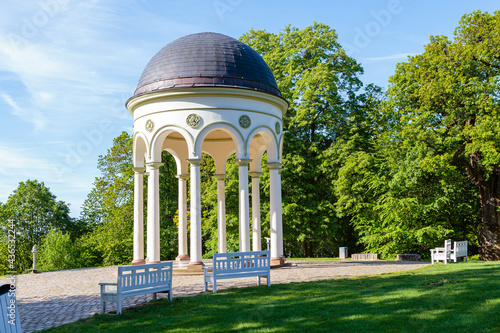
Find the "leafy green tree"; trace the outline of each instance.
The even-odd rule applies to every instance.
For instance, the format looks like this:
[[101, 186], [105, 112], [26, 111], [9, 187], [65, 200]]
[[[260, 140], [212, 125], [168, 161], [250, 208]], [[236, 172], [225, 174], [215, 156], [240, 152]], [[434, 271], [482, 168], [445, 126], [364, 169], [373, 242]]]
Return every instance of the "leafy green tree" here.
[[[9, 197], [6, 203], [0, 206], [0, 215], [1, 241], [4, 245], [8, 240], [9, 230], [13, 225], [15, 234], [15, 254], [14, 269], [8, 270], [22, 272], [30, 268], [32, 264], [32, 255], [31, 250], [35, 244], [39, 245], [50, 230], [71, 230], [73, 221], [69, 215], [69, 207], [65, 202], [57, 200], [55, 195], [51, 193], [49, 189], [43, 183], [36, 180], [28, 180], [25, 182], [21, 182], [16, 190]], [[7, 258], [8, 254], [2, 252], [2, 257]], [[2, 246], [5, 251], [6, 246]]]
[[273, 72], [283, 96], [290, 104], [288, 112], [284, 117], [284, 128], [286, 144], [284, 145], [282, 181], [284, 234], [284, 250], [287, 255], [296, 256], [318, 256], [333, 255], [339, 245], [345, 246], [344, 227], [348, 220], [341, 221], [337, 218], [334, 203], [336, 199], [333, 194], [331, 179], [337, 170], [324, 167], [325, 152], [339, 139], [349, 134], [351, 119], [357, 111], [352, 107], [360, 103], [358, 93], [362, 87], [359, 77], [363, 72], [362, 67], [352, 58], [346, 55], [345, 51], [338, 42], [336, 32], [325, 24], [315, 23], [302, 30], [288, 26], [282, 33], [276, 34], [260, 30], [251, 30], [242, 36], [241, 40], [260, 53]]
[[[123, 132], [113, 140], [113, 146], [108, 150], [106, 155], [98, 156], [98, 168], [101, 172], [101, 176], [95, 178], [94, 185], [83, 205], [81, 218], [93, 228], [92, 235], [81, 242], [92, 247], [97, 251], [89, 252], [89, 247], [84, 247], [92, 258], [96, 255], [101, 256], [101, 264], [110, 265], [131, 263], [132, 257], [133, 235], [133, 189], [134, 183], [132, 165], [132, 138], [128, 133]], [[90, 263], [96, 264], [95, 260], [88, 258]]]
[[39, 266], [41, 270], [46, 271], [70, 269], [78, 267], [78, 254], [69, 234], [68, 233], [64, 233], [60, 230], [50, 230], [49, 232], [43, 240], [40, 247], [38, 247], [37, 261], [39, 262]]
[[427, 151], [424, 147], [409, 143], [405, 145], [394, 138], [384, 142], [381, 137], [371, 152], [351, 149], [346, 145], [341, 156], [343, 163], [339, 171], [338, 177], [335, 181], [335, 189], [338, 196], [337, 206], [339, 215], [351, 216], [353, 224], [360, 237], [360, 242], [368, 252], [376, 252], [386, 256], [398, 253], [419, 253], [425, 257], [429, 256], [429, 248], [440, 246], [444, 238], [467, 239], [474, 245], [477, 241], [474, 225], [477, 216], [478, 206], [474, 190], [465, 177], [458, 172], [449, 171], [445, 173], [434, 170], [424, 170], [421, 165], [426, 156]]
[[401, 150], [411, 146], [415, 147], [420, 170], [429, 173], [455, 174], [455, 170], [464, 174], [475, 187], [479, 198], [480, 210], [477, 227], [480, 247], [480, 257], [484, 260], [500, 260], [500, 135], [500, 106], [499, 102], [500, 80], [500, 10], [492, 14], [477, 11], [463, 17], [454, 33], [454, 39], [450, 40], [443, 36], [433, 36], [422, 54], [409, 58], [407, 62], [398, 64], [396, 72], [391, 78], [386, 111], [397, 115], [398, 126], [394, 134], [401, 138]]

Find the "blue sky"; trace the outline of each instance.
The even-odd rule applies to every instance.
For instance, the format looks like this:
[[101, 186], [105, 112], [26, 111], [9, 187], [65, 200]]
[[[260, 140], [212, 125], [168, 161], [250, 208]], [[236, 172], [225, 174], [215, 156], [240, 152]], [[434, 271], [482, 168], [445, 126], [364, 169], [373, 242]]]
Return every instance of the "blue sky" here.
[[428, 0], [300, 1], [202, 0], [165, 1], [135, 0], [2, 0], [0, 15], [0, 201], [5, 202], [21, 181], [36, 179], [44, 182], [58, 198], [70, 204], [71, 216], [77, 216], [98, 172], [96, 159], [112, 146], [112, 140], [124, 130], [131, 132], [133, 120], [124, 105], [135, 89], [140, 76], [149, 59], [167, 43], [188, 34], [207, 31], [218, 32], [237, 38], [252, 28], [278, 33], [288, 25], [303, 28], [315, 22], [325, 23], [337, 31], [340, 42], [352, 57], [363, 65], [366, 74], [361, 78], [365, 84], [374, 83], [386, 88], [388, 78], [394, 71], [396, 63], [404, 61], [407, 56], [421, 53], [431, 34], [451, 36], [462, 15], [477, 10], [493, 12], [499, 8], [498, 1]]

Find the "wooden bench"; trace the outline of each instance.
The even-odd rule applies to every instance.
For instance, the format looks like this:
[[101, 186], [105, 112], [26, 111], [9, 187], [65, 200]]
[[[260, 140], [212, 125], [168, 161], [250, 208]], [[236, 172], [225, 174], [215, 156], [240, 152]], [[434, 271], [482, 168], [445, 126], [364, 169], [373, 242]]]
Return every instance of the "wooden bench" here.
[[213, 267], [204, 267], [204, 280], [205, 292], [208, 291], [208, 283], [212, 283], [213, 287], [213, 292], [217, 293], [217, 280], [250, 277], [257, 277], [257, 283], [260, 287], [261, 277], [267, 277], [267, 285], [270, 286], [270, 251], [253, 251], [251, 252], [215, 253], [213, 255]]
[[447, 264], [447, 261], [450, 260], [451, 250], [451, 239], [447, 239], [449, 240], [445, 240], [445, 246], [441, 248], [439, 248], [431, 249], [431, 261], [433, 265], [436, 261], [444, 261], [445, 264]]
[[[171, 302], [172, 298], [172, 262], [162, 262], [162, 263], [128, 266], [122, 266], [118, 267], [118, 275], [116, 283], [99, 283], [101, 292], [101, 313], [105, 313], [105, 302], [112, 302], [117, 303], [117, 314], [122, 314], [122, 302], [123, 298], [146, 294], [152, 294], [155, 301], [157, 293], [168, 293], [168, 297]], [[106, 291], [106, 286], [116, 286], [116, 289]]]
[[457, 263], [457, 258], [464, 257], [467, 262], [468, 260], [468, 253], [467, 255], [468, 247], [468, 242], [466, 241], [455, 241], [454, 244], [453, 248], [451, 251], [450, 256], [450, 260], [452, 260]]
[[1, 314], [0, 323], [0, 332], [4, 333], [22, 333], [20, 318], [19, 320], [19, 310], [15, 294], [15, 288], [9, 284], [5, 284], [0, 286], [0, 316]]

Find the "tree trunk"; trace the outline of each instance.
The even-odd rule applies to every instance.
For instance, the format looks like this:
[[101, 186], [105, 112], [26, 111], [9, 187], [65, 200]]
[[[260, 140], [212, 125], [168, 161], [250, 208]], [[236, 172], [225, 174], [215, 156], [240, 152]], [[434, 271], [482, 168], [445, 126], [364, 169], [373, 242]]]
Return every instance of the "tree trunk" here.
[[500, 173], [496, 169], [487, 180], [480, 181], [478, 185], [479, 189], [481, 209], [480, 212], [480, 222], [478, 239], [480, 246], [480, 260], [500, 260]]

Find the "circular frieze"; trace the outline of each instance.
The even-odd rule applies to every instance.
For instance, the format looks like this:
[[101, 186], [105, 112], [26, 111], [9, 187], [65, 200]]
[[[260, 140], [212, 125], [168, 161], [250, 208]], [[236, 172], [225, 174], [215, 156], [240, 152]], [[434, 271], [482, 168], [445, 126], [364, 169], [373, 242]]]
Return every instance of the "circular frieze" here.
[[148, 119], [145, 125], [145, 128], [148, 132], [152, 132], [154, 128], [154, 122], [150, 119]]
[[281, 130], [281, 126], [279, 122], [276, 122], [275, 126], [275, 130], [278, 135], [280, 134]]
[[251, 120], [249, 116], [245, 115], [242, 115], [239, 119], [239, 123], [241, 127], [245, 129], [249, 128], [251, 124]]
[[201, 119], [199, 115], [195, 114], [190, 114], [186, 119], [186, 121], [187, 125], [191, 127], [191, 128], [195, 128], [199, 126], [201, 122]]

